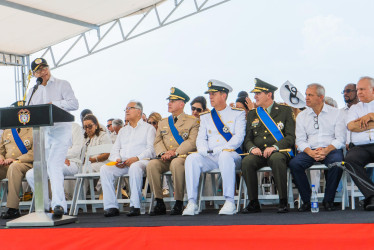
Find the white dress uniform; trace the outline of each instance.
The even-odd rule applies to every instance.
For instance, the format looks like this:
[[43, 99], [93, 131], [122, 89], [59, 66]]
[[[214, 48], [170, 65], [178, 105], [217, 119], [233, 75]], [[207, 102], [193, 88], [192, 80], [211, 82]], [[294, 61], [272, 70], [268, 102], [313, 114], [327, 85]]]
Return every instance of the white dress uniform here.
[[139, 161], [135, 162], [129, 167], [119, 168], [115, 166], [111, 166], [105, 165], [100, 168], [100, 176], [103, 192], [104, 209], [114, 208], [118, 208], [118, 203], [115, 194], [114, 183], [115, 179], [125, 174], [129, 174], [130, 190], [131, 190], [130, 205], [136, 208], [140, 208], [141, 191], [143, 184], [143, 177], [145, 173], [146, 166], [150, 160], [141, 160], [148, 158], [154, 158], [155, 154], [153, 145], [156, 133], [156, 131], [154, 127], [140, 119], [138, 122], [136, 127], [128, 126], [123, 127], [119, 132], [115, 143], [110, 154], [109, 158], [112, 162], [120, 159], [124, 161], [132, 157], [138, 157]]
[[[43, 127], [45, 138], [45, 151], [48, 173], [50, 179], [52, 195], [52, 207], [59, 205], [63, 207], [65, 212], [67, 211], [67, 206], [63, 187], [64, 181], [63, 168], [67, 153], [68, 150], [72, 143], [72, 125], [68, 122], [61, 123], [57, 123], [53, 126], [47, 127]], [[73, 111], [78, 109], [79, 105], [74, 93], [69, 82], [65, 80], [61, 80], [56, 78], [51, 75], [50, 79], [48, 81], [46, 86], [40, 85], [32, 97], [30, 104], [29, 101], [33, 89], [30, 89], [27, 96], [27, 103], [30, 105], [46, 104], [51, 103], [60, 108], [66, 111]]]
[[[81, 153], [83, 145], [84, 138], [81, 132], [81, 127], [76, 123], [72, 123], [72, 146], [68, 150], [66, 158], [70, 161], [70, 167], [64, 164], [63, 169], [63, 176], [73, 176], [79, 172], [79, 168], [82, 164], [81, 159]], [[30, 169], [26, 174], [26, 178], [28, 183], [34, 192], [34, 170]], [[47, 191], [45, 194], [46, 195], [44, 199], [45, 203], [45, 209], [49, 211], [49, 199]], [[71, 192], [71, 190], [65, 186], [65, 192]]]
[[[201, 172], [207, 172], [219, 168], [221, 172], [223, 183], [223, 194], [226, 200], [234, 203], [235, 183], [235, 171], [241, 167], [241, 156], [236, 152], [221, 151], [224, 149], [237, 149], [242, 145], [245, 135], [246, 120], [244, 111], [236, 110], [233, 109], [227, 105], [225, 109], [217, 112], [225, 126], [229, 128], [230, 132], [233, 134], [232, 138], [228, 141], [219, 133], [214, 123], [210, 112], [200, 116], [200, 126], [196, 142], [198, 153], [192, 154], [187, 157], [185, 164], [185, 169], [186, 187], [189, 201], [196, 204], [199, 181]], [[213, 154], [206, 154], [209, 150], [213, 150]]]

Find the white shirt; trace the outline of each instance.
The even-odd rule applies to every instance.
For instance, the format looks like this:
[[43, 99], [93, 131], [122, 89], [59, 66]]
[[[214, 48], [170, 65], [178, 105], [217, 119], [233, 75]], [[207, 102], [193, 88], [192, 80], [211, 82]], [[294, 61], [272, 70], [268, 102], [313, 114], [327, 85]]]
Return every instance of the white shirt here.
[[72, 145], [68, 150], [66, 158], [71, 161], [77, 163], [81, 163], [81, 155], [82, 149], [84, 142], [84, 138], [82, 133], [81, 132], [81, 127], [76, 123], [72, 123]]
[[[312, 108], [308, 107], [297, 116], [296, 121], [296, 143], [299, 151], [303, 151], [307, 148], [315, 149], [321, 147], [326, 147], [332, 144], [336, 149], [340, 149], [344, 147], [346, 138], [346, 128], [344, 122], [344, 116], [339, 109], [333, 107], [328, 105], [324, 104], [322, 110], [318, 116], [315, 113]], [[318, 123], [319, 129], [315, 129], [315, 117], [318, 117]]]
[[[369, 103], [364, 103], [360, 102], [350, 107], [348, 114], [346, 121], [346, 126], [350, 122], [363, 116], [374, 112], [374, 100]], [[362, 132], [352, 132], [352, 143], [356, 145], [358, 145], [369, 144], [374, 143], [374, 129], [373, 129]]]
[[153, 144], [156, 135], [156, 131], [154, 127], [140, 119], [137, 124], [136, 127], [132, 127], [131, 125], [123, 127], [119, 132], [116, 140], [109, 157], [110, 161], [115, 161], [120, 158], [122, 162], [132, 157], [136, 157], [140, 160], [147, 158], [151, 158], [155, 157], [155, 153]]
[[198, 151], [203, 151], [212, 150], [217, 147], [221, 147], [223, 149], [235, 149], [239, 148], [242, 144], [244, 140], [245, 134], [246, 120], [244, 111], [230, 109], [232, 108], [228, 104], [225, 109], [217, 112], [220, 118], [226, 127], [228, 127], [233, 137], [227, 142], [224, 137], [219, 133], [213, 121], [211, 113], [208, 113], [200, 116], [200, 125], [198, 134], [196, 144]]
[[[346, 125], [346, 120], [348, 116], [349, 107], [346, 105], [345, 107], [340, 109], [342, 115], [343, 113], [344, 115], [344, 121]], [[348, 145], [350, 143], [350, 139], [351, 135], [350, 131], [346, 128], [347, 133], [346, 134], [346, 144]]]
[[[46, 104], [50, 102], [56, 106], [67, 111], [73, 111], [79, 109], [79, 104], [76, 98], [69, 82], [65, 80], [61, 80], [56, 78], [51, 75], [50, 79], [48, 81], [46, 86], [40, 85], [32, 97], [31, 101], [29, 105]], [[33, 89], [32, 87], [27, 94], [27, 100], [26, 104], [28, 103]]]

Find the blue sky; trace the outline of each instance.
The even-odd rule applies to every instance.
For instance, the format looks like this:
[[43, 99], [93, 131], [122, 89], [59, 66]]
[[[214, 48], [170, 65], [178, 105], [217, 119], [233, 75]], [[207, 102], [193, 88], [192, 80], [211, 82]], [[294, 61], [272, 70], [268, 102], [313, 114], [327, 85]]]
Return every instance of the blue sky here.
[[[229, 96], [229, 102], [233, 102], [238, 92], [242, 90], [250, 91], [254, 85], [253, 79], [257, 77], [279, 87], [287, 80], [294, 84], [304, 94], [306, 84], [315, 82], [320, 83], [326, 87], [326, 95], [334, 98], [341, 108], [344, 104], [341, 92], [346, 83], [357, 82], [358, 78], [365, 75], [374, 76], [372, 62], [374, 56], [373, 13], [374, 1], [364, 0], [302, 1], [292, 0], [278, 1], [274, 0], [257, 1], [233, 0], [220, 6], [181, 21], [52, 71], [55, 77], [69, 80], [80, 102], [80, 110], [74, 113], [79, 120], [79, 112], [85, 108], [90, 108], [103, 124], [109, 117], [124, 118], [124, 108], [130, 99], [137, 99], [143, 103], [146, 115], [153, 111], [160, 112], [164, 117], [168, 115], [166, 98], [172, 86], [180, 88], [193, 98], [204, 93], [208, 79], [218, 79], [231, 85], [234, 90]], [[0, 67], [0, 74], [3, 88], [0, 106], [7, 106], [14, 101], [14, 88], [13, 69], [9, 67]], [[281, 102], [280, 93], [276, 93], [276, 100]], [[184, 111], [190, 113], [189, 103]]]

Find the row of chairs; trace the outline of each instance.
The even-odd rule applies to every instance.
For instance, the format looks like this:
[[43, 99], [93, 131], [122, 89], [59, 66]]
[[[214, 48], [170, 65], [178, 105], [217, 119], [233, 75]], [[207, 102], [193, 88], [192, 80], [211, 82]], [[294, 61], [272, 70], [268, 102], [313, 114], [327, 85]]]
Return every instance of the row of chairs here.
[[[98, 200], [98, 195], [95, 195], [94, 184], [94, 180], [100, 179], [100, 173], [92, 171], [88, 160], [86, 160], [79, 173], [74, 176], [67, 176], [64, 180], [75, 180], [75, 186], [72, 200], [67, 202], [70, 209], [70, 215], [77, 215], [80, 208], [87, 213], [87, 205], [91, 205], [92, 212], [96, 212], [96, 208], [103, 208], [102, 200]], [[202, 174], [199, 189], [198, 205], [201, 212], [204, 208], [206, 200], [214, 203], [215, 208], [224, 202], [224, 197], [218, 195], [218, 184], [216, 180], [219, 180], [220, 174], [219, 168]], [[348, 180], [350, 180], [350, 176], [344, 172], [342, 176], [342, 182], [343, 186], [341, 194], [337, 194], [334, 201], [342, 203], [342, 210], [349, 206], [349, 201], [348, 196], [350, 196], [352, 209], [355, 209], [355, 197], [364, 197], [357, 189], [353, 182], [348, 186]], [[237, 211], [239, 211], [241, 204], [244, 208], [247, 203], [247, 190], [244, 179], [241, 175], [241, 170], [236, 171], [240, 176], [239, 188], [235, 200], [237, 203]], [[100, 145], [87, 148], [85, 159], [89, 159], [89, 157], [103, 153], [110, 153], [113, 144]], [[130, 199], [122, 199], [121, 189], [124, 179], [129, 177], [127, 174], [118, 178], [117, 183], [116, 196], [120, 205], [120, 211], [123, 211], [123, 204], [129, 203]], [[2, 211], [6, 205], [6, 198], [8, 183], [7, 179], [0, 180], [0, 207]], [[279, 201], [279, 196], [275, 194], [263, 194], [258, 196], [261, 204], [275, 204]], [[292, 177], [288, 168], [288, 200], [290, 208], [294, 208], [294, 201]], [[172, 183], [171, 172], [169, 171], [162, 175], [162, 178], [167, 178], [171, 197], [164, 198], [164, 202], [170, 202], [172, 206], [174, 202], [173, 195], [173, 187]], [[151, 211], [154, 201], [153, 193], [147, 198], [148, 180], [146, 177], [143, 192], [144, 199], [149, 205], [149, 212]], [[212, 195], [207, 196], [203, 195], [207, 175], [212, 175]], [[310, 170], [327, 170], [326, 166], [322, 164], [317, 164], [306, 170], [310, 181]], [[19, 203], [21, 208], [29, 206], [29, 211], [33, 211], [33, 201]], [[271, 167], [263, 167], [257, 172], [271, 172]], [[365, 166], [368, 168], [374, 168], [374, 162]], [[323, 200], [323, 193], [318, 193], [318, 199]], [[85, 182], [88, 182], [89, 192], [87, 193]]]

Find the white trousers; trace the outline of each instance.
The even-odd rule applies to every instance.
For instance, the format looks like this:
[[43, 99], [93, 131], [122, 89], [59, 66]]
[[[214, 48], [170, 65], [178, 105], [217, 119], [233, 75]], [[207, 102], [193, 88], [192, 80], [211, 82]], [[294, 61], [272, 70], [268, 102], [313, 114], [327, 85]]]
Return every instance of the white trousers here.
[[51, 205], [53, 209], [57, 205], [63, 206], [65, 213], [67, 212], [67, 204], [65, 199], [64, 188], [64, 176], [63, 171], [64, 163], [66, 158], [67, 152], [72, 143], [72, 127], [71, 123], [58, 123], [53, 126], [44, 128], [45, 134], [45, 152], [47, 165], [48, 175], [50, 179], [52, 196], [52, 201]]
[[[68, 166], [64, 164], [63, 171], [63, 175], [66, 176], [72, 176], [78, 173], [79, 168], [77, 164], [74, 162], [70, 162], [70, 166]], [[34, 192], [34, 169], [29, 169], [31, 170], [27, 171], [25, 176], [26, 176], [27, 181], [33, 192]], [[48, 192], [45, 192], [44, 203], [45, 210], [49, 210], [50, 206], [50, 204]], [[65, 212], [67, 211], [65, 210], [64, 210]]]
[[[131, 191], [130, 201], [130, 205], [136, 208], [140, 208], [140, 202], [142, 193], [143, 179], [144, 174], [145, 176], [146, 165], [150, 162], [146, 160], [142, 160], [134, 163], [129, 167], [121, 168], [114, 166], [109, 166], [105, 165], [100, 168], [100, 176], [103, 193], [104, 209], [114, 208], [118, 208], [118, 202], [115, 193], [114, 183], [117, 178], [126, 174], [129, 174], [130, 191]], [[120, 190], [117, 191], [120, 192]]]
[[228, 152], [224, 151], [219, 154], [214, 156], [209, 155], [206, 157], [201, 155], [197, 153], [192, 154], [188, 156], [185, 162], [185, 172], [186, 186], [188, 198], [189, 201], [197, 202], [197, 198], [199, 182], [200, 176], [202, 172], [207, 172], [219, 168], [222, 177], [223, 193], [226, 200], [234, 203], [235, 187], [236, 170], [241, 168], [241, 158], [239, 154], [235, 152]]

